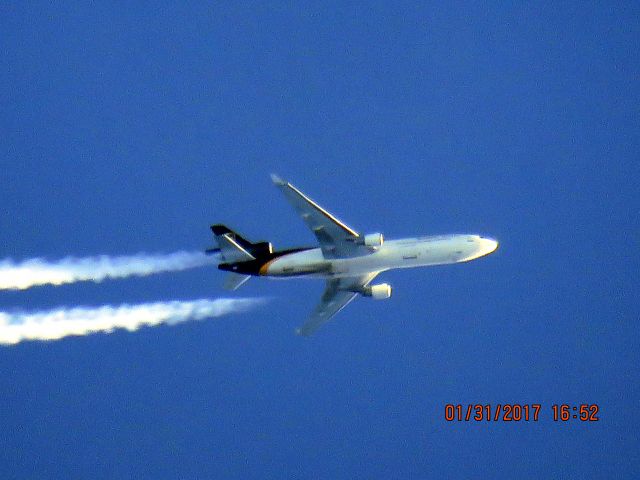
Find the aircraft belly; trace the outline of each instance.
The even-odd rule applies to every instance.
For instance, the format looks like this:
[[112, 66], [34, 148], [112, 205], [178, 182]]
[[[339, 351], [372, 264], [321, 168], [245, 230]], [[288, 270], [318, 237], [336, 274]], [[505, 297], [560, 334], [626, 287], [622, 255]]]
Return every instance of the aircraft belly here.
[[424, 241], [412, 241], [390, 241], [368, 255], [363, 255], [350, 258], [328, 259], [323, 256], [321, 248], [289, 254], [275, 259], [262, 270], [263, 274], [276, 277], [297, 277], [304, 276], [326, 278], [336, 278], [362, 275], [372, 272], [378, 272], [391, 269], [448, 264], [464, 261], [468, 256], [467, 245], [452, 240]]
[[423, 266], [430, 266], [455, 263], [462, 257], [456, 245], [452, 245], [449, 241], [432, 241], [428, 242], [420, 241], [415, 242], [399, 243], [390, 246], [385, 257], [389, 268], [409, 268]]
[[321, 274], [327, 272], [330, 268], [330, 264], [322, 255], [320, 249], [315, 249], [307, 251], [298, 252], [283, 256], [275, 259], [265, 266], [263, 271], [265, 275], [273, 276], [288, 277], [315, 274]]

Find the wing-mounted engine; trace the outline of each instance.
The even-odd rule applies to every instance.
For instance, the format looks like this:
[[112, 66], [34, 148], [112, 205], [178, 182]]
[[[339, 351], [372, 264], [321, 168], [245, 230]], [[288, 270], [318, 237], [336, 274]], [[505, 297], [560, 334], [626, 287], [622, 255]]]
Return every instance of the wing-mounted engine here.
[[364, 287], [363, 292], [361, 292], [363, 296], [372, 297], [373, 299], [380, 300], [390, 298], [392, 294], [392, 288], [390, 284], [385, 283]]

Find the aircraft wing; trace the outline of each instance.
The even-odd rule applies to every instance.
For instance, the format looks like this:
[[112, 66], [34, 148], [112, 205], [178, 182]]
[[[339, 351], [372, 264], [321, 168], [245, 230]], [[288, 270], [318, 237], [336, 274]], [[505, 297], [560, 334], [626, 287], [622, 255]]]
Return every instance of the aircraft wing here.
[[366, 275], [354, 277], [335, 278], [327, 281], [320, 303], [316, 307], [307, 321], [303, 326], [296, 330], [296, 333], [303, 336], [310, 336], [321, 326], [328, 321], [336, 314], [350, 303], [358, 295], [360, 290], [365, 287], [377, 276], [379, 272], [373, 272]]
[[347, 258], [367, 254], [371, 252], [363, 245], [359, 243], [359, 234], [316, 203], [291, 184], [272, 174], [271, 178], [275, 185], [281, 189], [287, 199], [313, 232], [317, 238], [325, 258]]

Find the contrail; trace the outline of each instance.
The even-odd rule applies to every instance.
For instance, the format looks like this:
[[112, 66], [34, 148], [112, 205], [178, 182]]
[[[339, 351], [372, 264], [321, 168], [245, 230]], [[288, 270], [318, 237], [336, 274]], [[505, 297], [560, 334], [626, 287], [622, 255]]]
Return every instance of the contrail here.
[[175, 324], [191, 320], [201, 320], [247, 310], [265, 301], [264, 299], [254, 299], [250, 298], [232, 299], [223, 298], [214, 300], [202, 299], [191, 301], [175, 301], [130, 305], [62, 308], [45, 311], [25, 312], [0, 312], [0, 344], [14, 344], [24, 340], [53, 340], [72, 335], [85, 335], [100, 331], [109, 332], [119, 328], [133, 331], [144, 325]]
[[115, 256], [103, 255], [83, 258], [69, 257], [56, 261], [50, 261], [40, 258], [30, 259], [17, 263], [10, 259], [0, 260], [0, 290], [15, 289], [25, 289], [35, 286], [48, 284], [53, 285], [58, 285], [80, 281], [90, 281], [99, 282], [108, 278], [122, 278], [132, 276], [145, 276], [161, 272], [178, 271], [213, 264], [211, 257], [201, 252], [180, 251], [175, 253], [165, 254], [140, 254], [128, 256]]

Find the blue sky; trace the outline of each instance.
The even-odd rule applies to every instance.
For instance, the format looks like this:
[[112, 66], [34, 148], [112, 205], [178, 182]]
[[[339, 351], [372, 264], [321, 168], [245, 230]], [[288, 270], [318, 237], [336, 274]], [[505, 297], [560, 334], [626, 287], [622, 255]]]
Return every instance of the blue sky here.
[[[4, 478], [504, 478], [633, 478], [639, 472], [638, 215], [640, 69], [637, 3], [478, 3], [258, 4], [233, 2], [229, 5], [32, 4], [0, 6], [0, 136], [1, 158], [0, 259], [191, 250], [211, 246], [208, 224], [222, 222], [254, 240], [269, 239], [279, 248], [314, 244], [314, 238], [272, 185], [267, 174], [278, 172], [359, 232], [383, 231], [388, 238], [437, 233], [479, 233], [499, 238], [502, 248], [494, 255], [468, 264], [386, 273], [379, 278], [394, 285], [394, 296], [385, 303], [359, 299], [311, 340], [293, 335], [323, 291], [322, 282], [251, 280], [237, 296], [271, 297], [269, 304], [249, 312], [200, 322], [0, 347], [0, 465]], [[0, 292], [1, 311], [223, 297], [221, 274], [213, 267], [142, 278]], [[542, 403], [539, 423], [445, 423], [446, 403]], [[551, 404], [598, 403], [601, 419], [598, 423], [553, 422]]]

